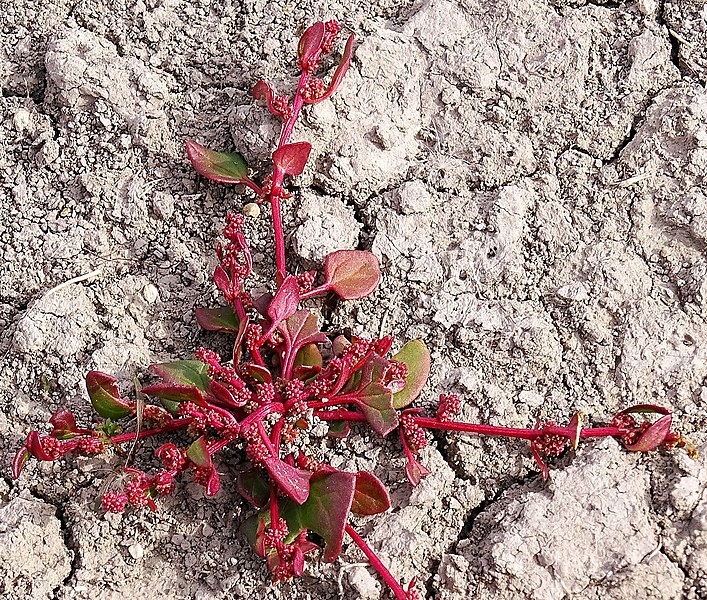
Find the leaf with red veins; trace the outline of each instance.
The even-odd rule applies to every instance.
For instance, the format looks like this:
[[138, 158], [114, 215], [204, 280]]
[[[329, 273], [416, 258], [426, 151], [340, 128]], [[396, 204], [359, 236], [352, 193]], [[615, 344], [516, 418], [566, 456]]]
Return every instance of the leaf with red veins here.
[[648, 452], [659, 448], [663, 443], [670, 432], [672, 421], [672, 414], [667, 414], [653, 423], [643, 432], [635, 443], [631, 444], [624, 444], [628, 450], [638, 452]]
[[149, 366], [150, 372], [162, 378], [165, 383], [171, 383], [195, 387], [202, 392], [207, 392], [210, 380], [208, 373], [208, 366], [200, 361], [196, 360], [182, 360], [168, 363], [154, 364]]
[[333, 291], [344, 300], [358, 299], [368, 296], [376, 287], [380, 280], [380, 266], [377, 257], [370, 252], [354, 250], [339, 250], [328, 255], [325, 260], [325, 288]]
[[122, 418], [131, 414], [131, 404], [121, 398], [115, 383], [117, 379], [104, 373], [96, 371], [90, 371], [86, 377], [86, 387], [94, 410], [102, 417], [116, 420]]
[[267, 310], [267, 314], [271, 321], [271, 324], [267, 333], [268, 336], [281, 323], [292, 316], [297, 310], [300, 301], [299, 288], [296, 277], [292, 275], [288, 275], [278, 289]]
[[264, 464], [269, 474], [283, 492], [298, 504], [303, 504], [307, 499], [310, 493], [310, 480], [312, 476], [311, 472], [296, 468], [288, 464], [276, 457], [270, 456], [264, 460]]
[[355, 492], [351, 508], [351, 512], [358, 515], [372, 515], [384, 512], [390, 508], [390, 496], [387, 490], [383, 484], [376, 476], [369, 472], [361, 471], [356, 474], [356, 479]]
[[429, 350], [421, 340], [417, 339], [411, 341], [404, 345], [398, 353], [393, 356], [394, 359], [405, 364], [408, 368], [408, 374], [405, 381], [405, 387], [394, 395], [393, 400], [393, 406], [398, 409], [406, 407], [418, 397], [426, 384], [429, 376], [431, 363]]
[[194, 386], [181, 384], [169, 383], [159, 383], [144, 387], [141, 391], [145, 394], [157, 397], [168, 402], [192, 402], [198, 405], [204, 405], [204, 396], [198, 388]]
[[205, 308], [196, 308], [195, 313], [196, 319], [199, 325], [204, 329], [210, 331], [220, 331], [237, 334], [239, 327], [239, 319], [231, 307], [227, 307], [213, 308], [209, 309]]
[[308, 310], [299, 310], [279, 325], [278, 328], [282, 334], [288, 346], [295, 352], [307, 344], [325, 343], [328, 339], [325, 334], [320, 331], [317, 320], [317, 316]]
[[312, 148], [310, 143], [306, 142], [297, 142], [284, 145], [275, 150], [272, 156], [273, 163], [283, 174], [296, 176], [300, 175], [303, 171]]
[[323, 22], [319, 21], [309, 27], [301, 37], [298, 46], [298, 55], [300, 59], [300, 64], [306, 64], [312, 60], [320, 50], [325, 33], [325, 26]]
[[213, 151], [189, 139], [186, 143], [187, 154], [195, 170], [206, 178], [217, 182], [229, 184], [241, 184], [250, 181], [248, 174], [248, 166], [243, 156], [238, 153], [228, 153]]
[[399, 422], [397, 413], [393, 406], [393, 395], [391, 391], [380, 383], [371, 383], [356, 392], [353, 400], [363, 413], [371, 427], [382, 436], [385, 436], [397, 427]]
[[316, 104], [329, 98], [337, 89], [344, 77], [350, 65], [352, 56], [354, 37], [352, 33], [348, 39], [341, 59], [332, 79], [325, 93], [314, 100], [307, 102], [311, 104]]

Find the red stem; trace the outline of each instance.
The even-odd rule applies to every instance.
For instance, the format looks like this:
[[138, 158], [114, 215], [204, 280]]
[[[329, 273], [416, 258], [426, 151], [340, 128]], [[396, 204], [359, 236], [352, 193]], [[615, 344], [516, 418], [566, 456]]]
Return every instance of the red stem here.
[[[282, 197], [284, 173], [281, 169], [275, 168], [271, 183], [271, 192], [269, 199], [271, 205], [276, 255], [276, 265], [278, 284], [286, 278], [286, 266], [285, 245], [280, 202]], [[301, 74], [292, 106], [292, 114], [284, 123], [278, 145], [278, 149], [289, 142], [291, 134], [304, 102], [302, 93], [311, 74], [305, 71]]]
[[397, 600], [408, 600], [407, 594], [398, 581], [397, 581], [375, 553], [367, 544], [359, 534], [347, 523], [345, 529], [348, 534], [356, 544], [363, 552], [371, 564], [394, 593]]
[[115, 444], [119, 444], [125, 442], [134, 440], [136, 438], [141, 439], [152, 436], [186, 427], [194, 420], [190, 416], [189, 418], [177, 419], [172, 420], [161, 427], [140, 431], [136, 436], [136, 432], [122, 434], [111, 437], [111, 441]]

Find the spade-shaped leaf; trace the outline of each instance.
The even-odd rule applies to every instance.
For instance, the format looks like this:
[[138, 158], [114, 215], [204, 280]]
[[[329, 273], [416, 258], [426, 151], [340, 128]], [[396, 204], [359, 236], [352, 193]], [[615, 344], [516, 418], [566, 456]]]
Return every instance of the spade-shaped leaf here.
[[86, 377], [86, 387], [93, 407], [100, 416], [116, 420], [125, 417], [131, 413], [131, 405], [121, 398], [115, 383], [116, 379], [109, 375], [96, 371], [90, 371]]
[[321, 370], [323, 363], [323, 358], [318, 346], [314, 343], [304, 345], [300, 348], [295, 357], [293, 364], [293, 376], [298, 379], [307, 380], [318, 374]]
[[391, 391], [384, 386], [378, 383], [372, 383], [357, 392], [356, 391], [355, 401], [357, 405], [365, 415], [366, 419], [373, 429], [382, 436], [385, 436], [398, 426], [398, 418], [396, 410], [393, 407], [393, 395]]
[[670, 430], [672, 423], [672, 414], [667, 414], [653, 423], [643, 432], [635, 443], [625, 446], [628, 450], [638, 452], [648, 452], [657, 449], [664, 441]]
[[287, 144], [280, 147], [274, 151], [272, 158], [274, 165], [286, 175], [292, 175], [296, 176], [301, 174], [305, 166], [312, 148], [310, 143], [306, 142], [295, 142], [297, 143]]
[[369, 295], [373, 291], [380, 281], [380, 266], [377, 257], [370, 252], [354, 250], [339, 250], [328, 255], [325, 260], [325, 287], [333, 291], [343, 299], [359, 299]]
[[351, 508], [351, 512], [358, 515], [372, 515], [384, 512], [390, 508], [390, 497], [388, 491], [382, 483], [376, 476], [369, 472], [361, 471], [356, 474], [356, 479], [355, 492]]
[[320, 535], [326, 543], [323, 559], [327, 562], [334, 562], [340, 553], [345, 529], [354, 496], [357, 476], [353, 473], [339, 472], [334, 472], [323, 474], [317, 474], [311, 480], [309, 497], [303, 505], [299, 506], [288, 500], [282, 501], [280, 512], [281, 516], [286, 519], [291, 536], [295, 536], [305, 529], [313, 531]]
[[412, 456], [408, 456], [408, 461], [405, 467], [405, 474], [411, 486], [416, 487], [420, 482], [423, 477], [429, 475], [430, 471]]
[[203, 392], [207, 392], [210, 380], [208, 376], [208, 366], [200, 361], [196, 360], [184, 360], [167, 363], [157, 364], [150, 365], [149, 370], [156, 375], [162, 378], [164, 382], [190, 386], [194, 386]]
[[248, 180], [248, 166], [242, 155], [238, 153], [228, 153], [213, 151], [193, 141], [186, 141], [187, 154], [193, 166], [198, 173], [211, 180], [223, 183], [238, 184]]
[[417, 339], [411, 341], [404, 345], [401, 349], [393, 358], [398, 361], [406, 364], [408, 368], [408, 374], [405, 381], [405, 387], [400, 391], [394, 394], [393, 401], [394, 408], [400, 409], [408, 405], [418, 397], [425, 385], [429, 376], [431, 363], [429, 350], [421, 340]]
[[206, 309], [208, 308], [198, 308], [195, 310], [196, 320], [203, 329], [210, 331], [223, 331], [233, 333], [237, 333], [239, 328], [239, 319], [231, 307], [226, 307]]
[[51, 435], [57, 439], [70, 439], [81, 433], [86, 433], [88, 430], [78, 430], [74, 416], [68, 409], [61, 409], [53, 414], [49, 423], [53, 425], [53, 429]]

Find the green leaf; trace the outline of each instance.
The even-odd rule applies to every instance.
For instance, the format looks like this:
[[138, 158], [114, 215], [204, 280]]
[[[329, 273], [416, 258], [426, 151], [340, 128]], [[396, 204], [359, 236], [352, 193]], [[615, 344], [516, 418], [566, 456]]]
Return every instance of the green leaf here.
[[370, 472], [363, 471], [356, 474], [356, 479], [355, 492], [351, 508], [351, 512], [358, 515], [372, 515], [384, 512], [390, 508], [390, 497], [388, 491], [380, 480]]
[[189, 446], [186, 453], [188, 458], [197, 466], [203, 468], [211, 467], [213, 464], [205, 441], [203, 437], [200, 437]]
[[248, 180], [248, 166], [243, 156], [238, 153], [228, 153], [213, 151], [189, 139], [186, 143], [187, 154], [193, 166], [198, 173], [211, 180], [223, 183], [238, 184]]
[[405, 387], [400, 391], [394, 394], [393, 399], [393, 406], [398, 409], [402, 408], [408, 405], [417, 398], [425, 386], [429, 376], [431, 362], [429, 350], [421, 340], [417, 339], [411, 341], [404, 345], [401, 349], [393, 358], [398, 361], [406, 364], [408, 368], [408, 374], [405, 383]]
[[385, 436], [398, 426], [398, 418], [397, 413], [393, 406], [393, 394], [389, 389], [379, 383], [371, 383], [356, 393], [356, 404], [364, 414], [368, 422], [374, 430], [382, 436]]
[[152, 373], [160, 377], [167, 383], [171, 383], [196, 387], [202, 392], [207, 392], [210, 380], [208, 376], [208, 366], [197, 360], [183, 360], [168, 363], [156, 364], [151, 365], [149, 369]]
[[261, 470], [256, 468], [253, 468], [246, 471], [239, 473], [236, 482], [236, 489], [247, 501], [257, 508], [261, 508], [267, 505], [270, 494], [270, 487]]
[[227, 307], [207, 309], [205, 308], [198, 308], [195, 310], [196, 320], [203, 329], [210, 331], [223, 331], [233, 333], [237, 333], [239, 328], [239, 319], [231, 307]]
[[318, 374], [321, 370], [323, 363], [323, 359], [320, 351], [315, 343], [303, 345], [297, 353], [293, 362], [293, 373], [294, 377], [307, 381]]
[[96, 371], [90, 371], [86, 377], [86, 387], [93, 407], [99, 415], [105, 418], [118, 419], [128, 416], [131, 412], [131, 406], [121, 398], [116, 385], [115, 386], [116, 379], [109, 375]]

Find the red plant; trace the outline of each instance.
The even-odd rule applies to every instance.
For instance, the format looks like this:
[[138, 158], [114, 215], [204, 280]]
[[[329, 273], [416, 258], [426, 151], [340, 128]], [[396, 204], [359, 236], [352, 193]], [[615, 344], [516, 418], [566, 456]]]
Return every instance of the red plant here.
[[[433, 429], [526, 439], [544, 478], [550, 476], [545, 460], [577, 447], [581, 439], [614, 436], [629, 450], [642, 452], [685, 445], [685, 439], [671, 430], [672, 415], [660, 406], [638, 405], [620, 412], [608, 426], [584, 428], [582, 415], [576, 414], [565, 427], [546, 422], [529, 429], [500, 427], [456, 421], [461, 402], [456, 395], [441, 395], [436, 416], [424, 416], [419, 409], [409, 408], [425, 386], [430, 371], [430, 355], [422, 340], [412, 340], [390, 357], [394, 338], [330, 337], [319, 329], [317, 315], [300, 307], [302, 300], [333, 293], [343, 299], [363, 298], [372, 292], [380, 280], [379, 261], [369, 252], [342, 249], [326, 257], [320, 284], [315, 273], [293, 275], [287, 267], [280, 203], [290, 196], [284, 188], [284, 176], [301, 174], [312, 150], [309, 143], [289, 141], [303, 105], [324, 101], [335, 91], [350, 65], [354, 36], [348, 38], [342, 58], [329, 86], [314, 76], [323, 55], [330, 53], [341, 28], [335, 21], [315, 23], [304, 32], [298, 47], [298, 63], [301, 73], [294, 97], [279, 96], [262, 80], [251, 90], [283, 123], [279, 144], [272, 155], [273, 171], [260, 185], [250, 178], [242, 155], [212, 151], [191, 140], [186, 143], [189, 159], [200, 174], [216, 182], [245, 185], [271, 206], [275, 247], [276, 278], [272, 292], [253, 299], [245, 286], [253, 264], [243, 230], [244, 216], [228, 213], [223, 233], [227, 243], [216, 246], [219, 263], [212, 278], [228, 304], [224, 307], [196, 309], [197, 321], [206, 330], [225, 332], [235, 337], [233, 356], [224, 359], [208, 349], [197, 350], [195, 359], [150, 366], [159, 381], [143, 388], [142, 394], [158, 399], [161, 404], [147, 404], [121, 396], [113, 376], [89, 372], [85, 383], [94, 409], [104, 419], [95, 430], [78, 428], [71, 412], [62, 409], [51, 418], [52, 431], [46, 436], [32, 430], [13, 461], [13, 476], [18, 477], [28, 457], [52, 461], [69, 453], [92, 454], [148, 437], [183, 429], [195, 440], [183, 449], [168, 441], [155, 451], [163, 467], [151, 475], [126, 465], [129, 477], [121, 489], [111, 489], [101, 499], [106, 511], [121, 512], [128, 506], [156, 508], [156, 498], [173, 493], [175, 479], [188, 470], [210, 497], [220, 489], [219, 476], [212, 457], [230, 444], [244, 444], [249, 462], [237, 476], [237, 490], [256, 509], [243, 528], [256, 553], [265, 558], [275, 583], [302, 575], [305, 555], [322, 550], [325, 562], [337, 560], [346, 534], [357, 544], [399, 600], [419, 598], [413, 579], [404, 589], [352, 526], [352, 515], [374, 515], [390, 509], [390, 496], [381, 482], [370, 472], [345, 473], [315, 459], [306, 434], [316, 422], [327, 422], [333, 437], [347, 436], [351, 422], [367, 423], [381, 437], [397, 431], [408, 462], [404, 472], [413, 487], [429, 472], [417, 459], [427, 442], [426, 430]], [[150, 427], [121, 433], [117, 422], [137, 414]], [[661, 415], [656, 421], [637, 421], [635, 416], [646, 412]]]

